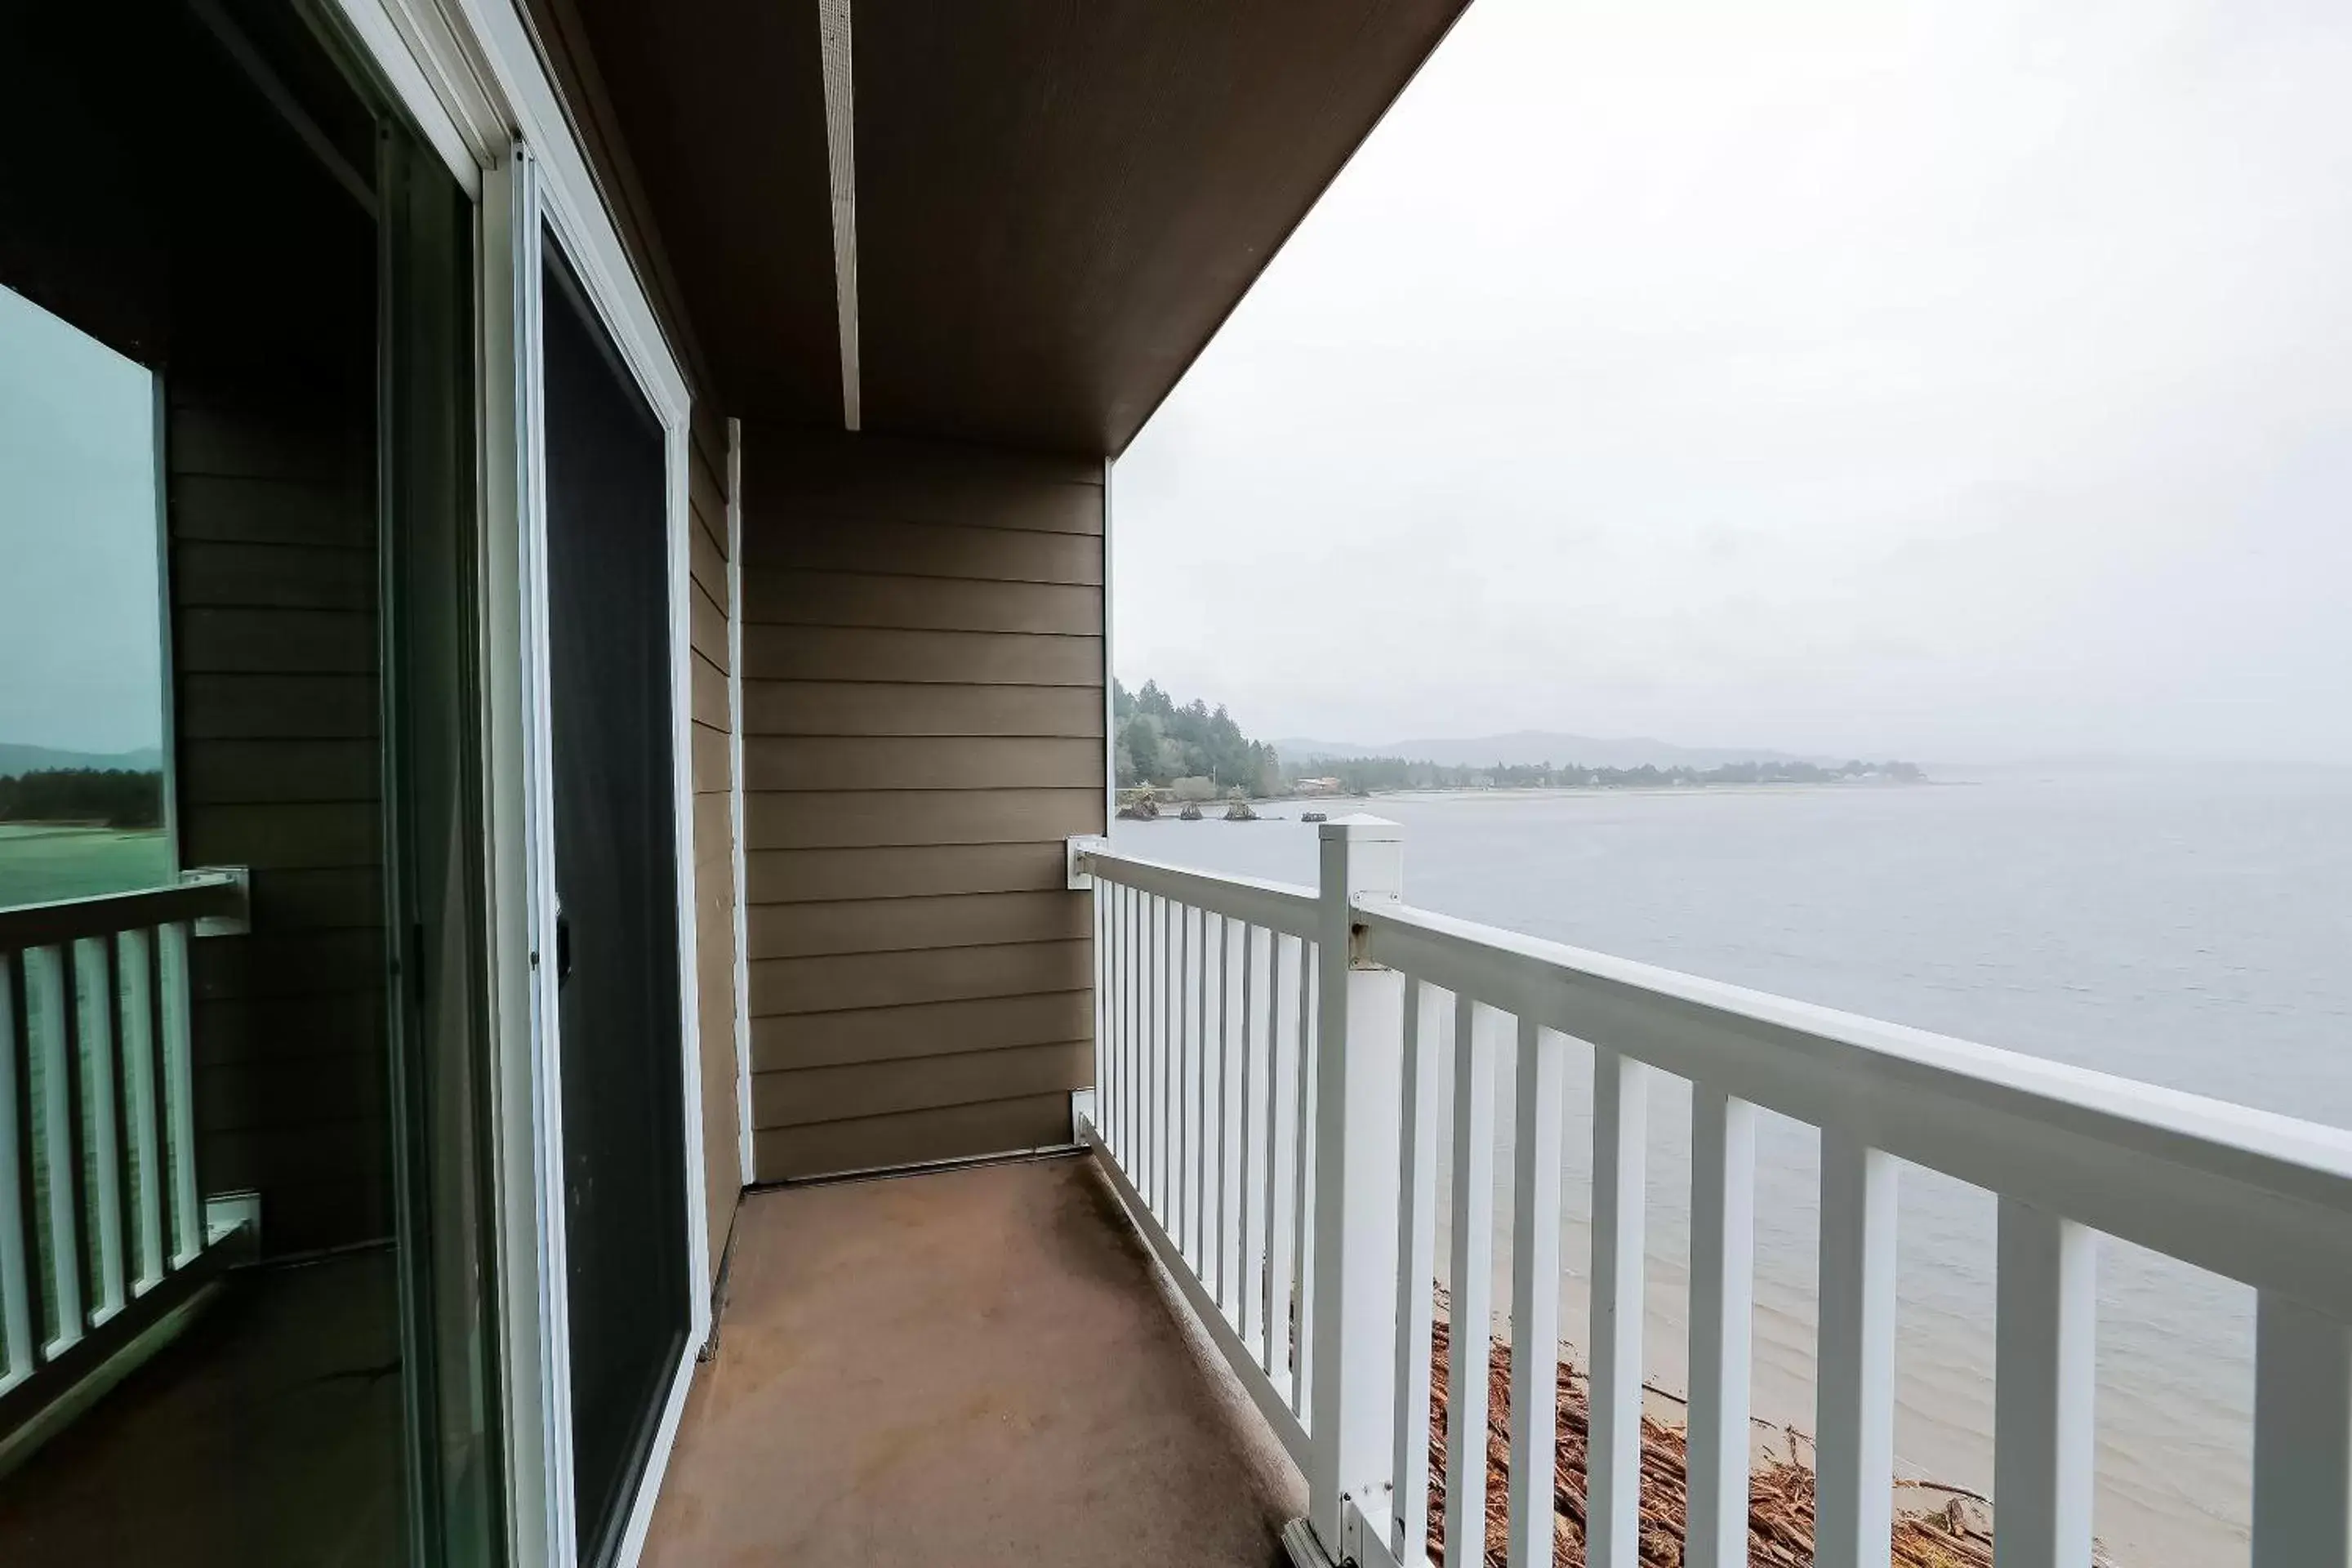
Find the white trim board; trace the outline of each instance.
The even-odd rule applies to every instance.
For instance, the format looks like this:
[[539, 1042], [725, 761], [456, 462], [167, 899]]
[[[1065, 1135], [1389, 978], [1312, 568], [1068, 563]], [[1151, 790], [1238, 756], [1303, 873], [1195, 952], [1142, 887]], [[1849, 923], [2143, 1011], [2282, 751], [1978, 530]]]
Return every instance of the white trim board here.
[[741, 422], [731, 416], [727, 422], [727, 487], [728, 605], [731, 866], [733, 883], [733, 1029], [736, 1058], [739, 1184], [748, 1188], [756, 1178], [755, 1129], [752, 1110], [752, 1072], [749, 1019], [747, 815], [744, 775], [742, 552]]

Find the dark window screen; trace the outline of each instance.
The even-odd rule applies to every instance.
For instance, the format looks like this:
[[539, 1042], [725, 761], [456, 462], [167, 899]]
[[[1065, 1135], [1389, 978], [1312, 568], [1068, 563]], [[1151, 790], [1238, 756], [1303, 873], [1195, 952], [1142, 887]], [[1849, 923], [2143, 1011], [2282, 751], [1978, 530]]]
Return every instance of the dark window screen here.
[[554, 844], [562, 934], [558, 952], [575, 1497], [583, 1563], [609, 1562], [688, 1326], [664, 457], [661, 431], [550, 237], [544, 293], [545, 425]]

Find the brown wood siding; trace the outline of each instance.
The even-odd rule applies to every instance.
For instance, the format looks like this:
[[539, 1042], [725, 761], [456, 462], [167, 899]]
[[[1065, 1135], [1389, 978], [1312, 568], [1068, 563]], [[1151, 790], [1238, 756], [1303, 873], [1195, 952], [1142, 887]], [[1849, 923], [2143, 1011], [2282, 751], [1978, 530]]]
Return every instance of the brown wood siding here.
[[1105, 826], [1103, 510], [1097, 464], [944, 444], [802, 434], [760, 426], [746, 436], [742, 613], [748, 928], [757, 1175], [771, 1180], [1066, 1142], [1069, 1092], [1091, 1081], [1091, 952], [1087, 903], [1065, 887], [1063, 839]]
[[390, 1235], [377, 571], [371, 438], [364, 424], [340, 426], [252, 389], [225, 393], [191, 377], [167, 377], [165, 440], [177, 733], [175, 789], [184, 865], [242, 864], [253, 869], [251, 934], [192, 944], [195, 1114], [201, 1181], [207, 1192], [255, 1188], [262, 1194], [266, 1248], [290, 1253]]
[[689, 447], [690, 563], [689, 617], [692, 689], [691, 761], [695, 804], [692, 834], [696, 891], [697, 1022], [709, 1258], [715, 1280], [742, 1183], [739, 1110], [739, 1068], [735, 1026], [735, 841], [731, 811], [732, 738], [727, 691], [731, 668], [727, 636], [733, 607], [730, 590], [723, 435], [716, 456], [709, 450], [709, 423], [701, 420]]

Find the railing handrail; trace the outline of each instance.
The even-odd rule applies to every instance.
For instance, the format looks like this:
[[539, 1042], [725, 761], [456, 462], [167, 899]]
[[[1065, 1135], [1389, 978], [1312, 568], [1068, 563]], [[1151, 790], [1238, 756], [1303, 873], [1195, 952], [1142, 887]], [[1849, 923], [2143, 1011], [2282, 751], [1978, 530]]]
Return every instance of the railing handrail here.
[[0, 953], [177, 921], [243, 917], [246, 882], [241, 873], [225, 868], [191, 871], [173, 884], [0, 909]]
[[1312, 938], [1318, 898], [1314, 889], [1266, 879], [1207, 872], [1152, 859], [1090, 848], [1078, 854], [1074, 864], [1078, 871], [1296, 937]]
[[1412, 907], [1387, 905], [1356, 910], [1369, 958], [1694, 1081], [1702, 1080], [1812, 1126], [1840, 1129], [1916, 1164], [2003, 1193], [2258, 1288], [2281, 1290], [2330, 1313], [2352, 1313], [2352, 1132], [2266, 1111], [1558, 943]]

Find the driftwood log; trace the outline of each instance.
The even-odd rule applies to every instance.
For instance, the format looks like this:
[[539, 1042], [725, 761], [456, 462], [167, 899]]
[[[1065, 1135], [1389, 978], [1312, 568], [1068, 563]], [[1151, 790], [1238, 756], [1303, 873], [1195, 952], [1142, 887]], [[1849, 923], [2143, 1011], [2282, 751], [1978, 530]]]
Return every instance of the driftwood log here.
[[[1793, 1436], [1786, 1458], [1768, 1454], [1751, 1466], [1748, 1535], [1750, 1568], [1811, 1568], [1813, 1559], [1815, 1491], [1812, 1469], [1799, 1458]], [[1683, 1427], [1645, 1415], [1642, 1421], [1640, 1560], [1644, 1568], [1681, 1568], [1686, 1512], [1685, 1438]], [[1933, 1492], [1943, 1500], [1931, 1507], [1899, 1509], [1893, 1534], [1893, 1563], [1899, 1568], [1991, 1568], [1990, 1513], [1980, 1500], [1966, 1494]], [[1557, 1424], [1553, 1531], [1555, 1563], [1580, 1568], [1585, 1560], [1588, 1424], [1587, 1383], [1581, 1372], [1561, 1361], [1556, 1373]], [[1490, 1568], [1507, 1568], [1511, 1347], [1493, 1342], [1489, 1359], [1484, 1562]], [[1431, 1562], [1443, 1563], [1450, 1334], [1446, 1322], [1433, 1328], [1428, 1549]]]

